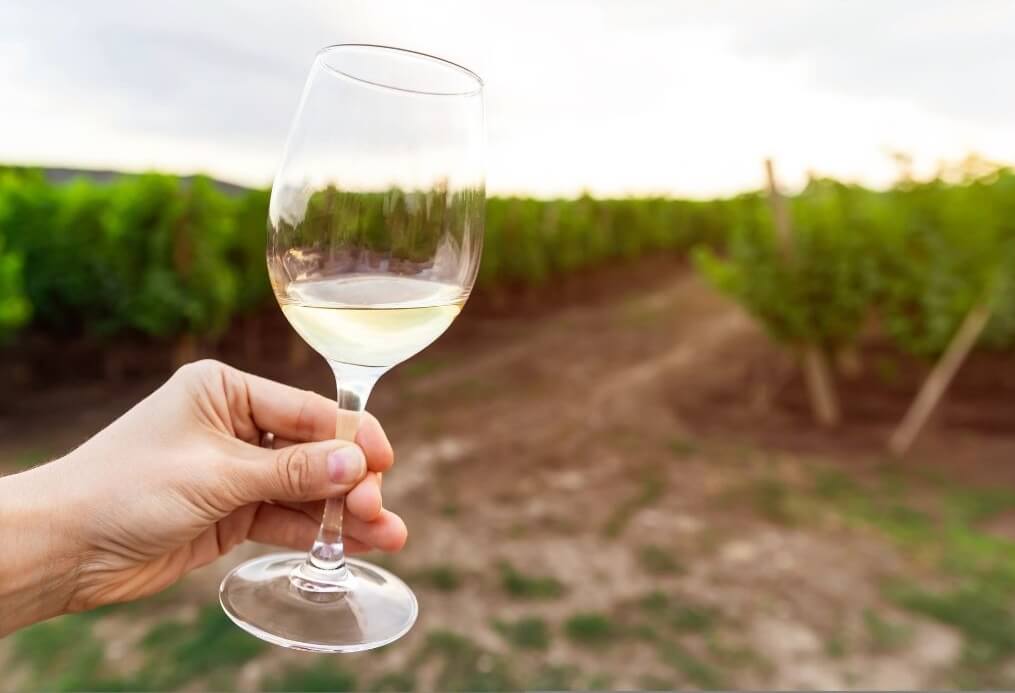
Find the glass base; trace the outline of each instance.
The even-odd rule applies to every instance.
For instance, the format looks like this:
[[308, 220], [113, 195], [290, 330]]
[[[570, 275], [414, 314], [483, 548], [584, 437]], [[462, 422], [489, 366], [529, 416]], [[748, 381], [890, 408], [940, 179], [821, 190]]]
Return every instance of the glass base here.
[[297, 589], [290, 575], [306, 561], [306, 553], [284, 553], [265, 556], [241, 564], [226, 576], [220, 586], [220, 602], [227, 615], [241, 628], [261, 639], [283, 647], [306, 651], [336, 653], [356, 652], [376, 648], [390, 643], [404, 635], [414, 625], [418, 612], [417, 598], [404, 582], [386, 570], [355, 559], [346, 559], [350, 575], [347, 591], [315, 592]]

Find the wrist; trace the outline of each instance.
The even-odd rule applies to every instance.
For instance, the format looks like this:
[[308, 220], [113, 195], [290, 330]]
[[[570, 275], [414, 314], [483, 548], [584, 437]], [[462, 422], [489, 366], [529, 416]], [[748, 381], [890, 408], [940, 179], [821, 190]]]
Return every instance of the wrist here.
[[70, 521], [68, 509], [59, 501], [57, 463], [51, 463], [28, 471], [0, 478], [0, 596], [0, 637], [24, 626], [65, 613], [73, 596], [76, 571], [74, 543], [75, 530]]

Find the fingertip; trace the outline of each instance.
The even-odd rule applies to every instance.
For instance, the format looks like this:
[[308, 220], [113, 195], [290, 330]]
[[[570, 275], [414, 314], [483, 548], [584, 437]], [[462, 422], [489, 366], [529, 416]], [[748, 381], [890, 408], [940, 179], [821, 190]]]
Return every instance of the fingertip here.
[[371, 413], [365, 412], [357, 432], [355, 441], [366, 453], [369, 468], [374, 471], [381, 472], [388, 470], [394, 463], [394, 452], [389, 440], [380, 423]]
[[348, 518], [347, 535], [348, 539], [354, 539], [367, 547], [388, 552], [396, 552], [404, 547], [407, 537], [407, 530], [405, 524], [399, 516], [389, 510], [382, 510], [376, 520], [365, 522], [353, 516]]
[[371, 522], [377, 519], [381, 515], [382, 507], [382, 498], [378, 476], [375, 472], [369, 472], [366, 477], [349, 492], [346, 497], [346, 505], [350, 513], [365, 522]]
[[401, 517], [391, 511], [383, 510], [378, 520], [389, 525], [388, 529], [383, 534], [377, 548], [387, 552], [397, 552], [403, 548], [407, 540], [407, 528]]

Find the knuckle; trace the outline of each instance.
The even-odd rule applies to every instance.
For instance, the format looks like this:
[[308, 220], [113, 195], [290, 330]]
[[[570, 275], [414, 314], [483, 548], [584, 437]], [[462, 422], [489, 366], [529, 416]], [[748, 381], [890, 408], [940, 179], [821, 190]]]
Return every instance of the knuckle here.
[[297, 447], [291, 449], [284, 449], [279, 452], [277, 469], [279, 477], [279, 488], [290, 497], [298, 497], [306, 495], [310, 490], [312, 479], [312, 472], [311, 461], [306, 451]]
[[227, 367], [222, 362], [212, 359], [202, 359], [185, 364], [177, 369], [175, 376], [186, 381], [205, 380], [220, 374], [225, 371]]

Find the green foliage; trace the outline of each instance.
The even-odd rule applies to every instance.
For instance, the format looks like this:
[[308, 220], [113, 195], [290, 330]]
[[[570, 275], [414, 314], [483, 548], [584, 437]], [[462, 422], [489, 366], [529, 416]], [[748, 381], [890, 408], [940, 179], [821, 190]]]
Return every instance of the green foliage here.
[[[939, 178], [922, 184], [905, 181], [884, 193], [817, 178], [789, 202], [794, 231], [788, 248], [779, 243], [765, 197], [758, 192], [707, 202], [663, 198], [544, 200], [496, 197], [485, 204], [485, 233], [479, 287], [543, 285], [555, 277], [662, 252], [682, 253], [693, 247], [695, 264], [716, 287], [742, 304], [780, 341], [816, 344], [830, 350], [852, 344], [873, 315], [886, 336], [903, 351], [927, 357], [941, 352], [973, 305], [988, 300], [993, 309], [981, 346], [1011, 349], [1015, 338], [1015, 172], [972, 159], [942, 169]], [[125, 176], [101, 185], [81, 178], [64, 185], [49, 184], [39, 170], [0, 166], [0, 341], [27, 327], [56, 336], [106, 338], [132, 333], [163, 339], [186, 333], [215, 336], [237, 315], [262, 307], [271, 295], [265, 269], [265, 233], [269, 194], [261, 189], [230, 197], [201, 176], [188, 181], [162, 175]], [[473, 191], [453, 192], [439, 187], [425, 192], [397, 190], [357, 193], [328, 188], [311, 196], [305, 223], [281, 229], [291, 243], [312, 243], [310, 232], [345, 238], [366, 259], [379, 252], [390, 254], [394, 262], [424, 263], [435, 253], [433, 228], [457, 227], [459, 218], [480, 225], [484, 208]]]
[[[578, 688], [584, 688], [574, 685], [579, 673], [575, 667], [544, 664], [527, 682], [525, 689], [535, 691], [557, 691], [572, 690]], [[593, 690], [606, 687], [594, 687], [590, 685], [586, 689]]]
[[462, 576], [459, 570], [451, 564], [435, 564], [415, 573], [412, 580], [415, 583], [422, 584], [443, 592], [451, 592], [456, 590], [461, 586]]
[[175, 688], [200, 676], [232, 672], [268, 648], [267, 644], [237, 628], [225, 615], [217, 604], [211, 604], [202, 609], [195, 624], [176, 621], [165, 621], [153, 627], [141, 641], [141, 646], [149, 655], [145, 666], [137, 677], [145, 686], [164, 689]]
[[31, 305], [25, 293], [23, 277], [24, 260], [21, 254], [7, 249], [1, 226], [0, 228], [0, 340], [6, 339], [29, 320], [31, 313]]
[[878, 315], [884, 333], [900, 350], [920, 356], [933, 356], [943, 351], [972, 307], [986, 301], [993, 307], [991, 320], [981, 339], [983, 347], [1011, 348], [1015, 340], [1015, 173], [971, 159], [941, 171], [940, 177], [920, 185], [907, 181], [884, 193], [822, 179], [812, 180], [802, 193], [790, 201], [793, 232], [787, 244], [779, 241], [766, 201], [759, 195], [740, 196], [724, 253], [703, 247], [693, 252], [696, 266], [716, 287], [743, 305], [779, 342], [816, 344], [830, 350], [852, 344], [870, 316]]
[[416, 682], [415, 675], [411, 672], [394, 672], [382, 675], [371, 684], [369, 690], [374, 691], [391, 691], [397, 693], [403, 693], [407, 691], [414, 691], [416, 688]]
[[527, 649], [543, 650], [548, 647], [550, 639], [549, 630], [545, 621], [537, 617], [526, 617], [514, 622], [508, 622], [498, 621], [494, 623], [495, 629], [510, 643], [516, 647]]
[[657, 645], [660, 658], [666, 663], [684, 675], [694, 685], [704, 689], [718, 689], [726, 687], [723, 678], [717, 670], [678, 643], [666, 641]]
[[354, 691], [358, 690], [356, 676], [342, 667], [334, 658], [321, 658], [316, 665], [308, 668], [290, 668], [284, 671], [282, 675], [267, 681], [260, 689], [267, 691], [298, 691], [303, 692]]
[[586, 195], [578, 199], [541, 201], [522, 198], [497, 198], [488, 200], [483, 260], [480, 269], [480, 285], [509, 284], [541, 285], [551, 277], [618, 261], [629, 260], [651, 252], [668, 250], [682, 251], [697, 243], [719, 244], [725, 227], [726, 204], [722, 202], [695, 202], [661, 198], [597, 200]]
[[887, 652], [893, 652], [905, 646], [912, 639], [913, 633], [912, 628], [904, 624], [895, 623], [882, 617], [877, 611], [871, 608], [866, 608], [863, 613], [864, 625], [871, 645], [876, 651]]
[[[815, 474], [813, 498], [823, 510], [836, 512], [842, 519], [874, 528], [923, 561], [936, 565], [948, 580], [932, 587], [907, 581], [889, 581], [885, 586], [886, 596], [900, 608], [953, 627], [963, 638], [962, 658], [953, 674], [960, 688], [1011, 687], [1012, 679], [1007, 667], [1015, 651], [1015, 544], [981, 526], [989, 518], [1015, 509], [1015, 494], [1005, 489], [955, 486], [953, 481], [896, 470], [883, 471], [876, 483], [864, 482], [839, 470], [827, 469]], [[911, 634], [903, 624], [890, 623], [873, 611], [864, 612], [865, 627], [872, 646], [889, 650], [905, 645]], [[923, 498], [933, 491], [935, 499], [932, 513], [909, 503], [910, 497]]]
[[527, 599], [552, 599], [563, 595], [565, 589], [563, 584], [551, 576], [537, 576], [527, 575], [518, 571], [514, 566], [506, 561], [500, 563], [501, 583], [504, 591], [513, 597]]
[[987, 581], [977, 580], [955, 589], [942, 592], [935, 592], [917, 588], [898, 588], [892, 593], [897, 602], [907, 609], [934, 619], [958, 629], [965, 638], [964, 660], [966, 665], [981, 670], [987, 667], [997, 666], [1015, 653], [1015, 617], [1011, 605], [1011, 585], [1007, 585], [1007, 589], [1001, 589]]
[[639, 563], [646, 572], [655, 575], [674, 575], [684, 573], [684, 568], [678, 559], [674, 557], [673, 551], [654, 545], [646, 545], [639, 548], [637, 555]]
[[634, 515], [640, 510], [658, 501], [662, 496], [665, 490], [665, 481], [653, 467], [642, 471], [639, 488], [636, 492], [617, 505], [607, 519], [603, 527], [603, 534], [611, 539], [620, 535]]
[[621, 632], [620, 627], [608, 616], [604, 614], [591, 612], [582, 612], [571, 617], [564, 623], [564, 630], [567, 637], [577, 643], [592, 646], [602, 646], [616, 639]]
[[[0, 167], [0, 338], [28, 324], [56, 336], [140, 334], [163, 338], [184, 333], [217, 335], [234, 315], [260, 307], [271, 295], [265, 269], [265, 237], [269, 192], [255, 189], [235, 198], [218, 191], [209, 179], [199, 176], [187, 182], [165, 175], [125, 176], [102, 186], [82, 178], [65, 185], [48, 184], [39, 170]], [[480, 284], [541, 285], [554, 276], [662, 250], [682, 250], [697, 242], [718, 245], [724, 228], [725, 203], [651, 199], [596, 200], [587, 196], [574, 200], [494, 199], [488, 202]], [[352, 193], [329, 188], [311, 196], [304, 224], [279, 227], [289, 243], [312, 243], [322, 232], [344, 240], [363, 253], [389, 252], [397, 261], [425, 262], [433, 255], [438, 234], [429, 232], [466, 216], [471, 225], [482, 223], [483, 206], [471, 191], [453, 193], [439, 187], [423, 193], [395, 189], [373, 193]]]
[[[116, 276], [121, 282], [116, 292], [120, 310], [120, 323], [131, 329], [154, 336], [166, 336], [182, 333], [217, 333], [226, 327], [236, 299], [237, 280], [226, 258], [235, 232], [231, 215], [233, 202], [215, 190], [210, 181], [202, 177], [194, 178], [187, 189], [177, 191], [175, 179], [158, 176], [142, 176], [119, 183], [126, 192], [116, 198], [108, 216], [112, 237], [136, 242], [136, 253], [122, 264]], [[149, 230], [139, 238], [130, 232], [140, 226]], [[137, 224], [138, 217], [151, 219], [151, 224]], [[110, 252], [115, 252], [115, 245], [111, 243]]]
[[812, 181], [800, 196], [793, 200], [793, 233], [787, 248], [779, 240], [765, 201], [758, 195], [742, 196], [738, 219], [728, 239], [726, 258], [706, 248], [696, 250], [694, 256], [697, 266], [716, 287], [745, 306], [777, 340], [795, 343], [818, 343], [832, 348], [852, 341], [862, 325], [876, 288], [876, 272], [864, 223], [857, 214], [855, 200], [871, 193], [830, 181]]
[[440, 666], [435, 686], [437, 690], [452, 691], [495, 691], [514, 690], [519, 687], [508, 664], [503, 658], [484, 651], [465, 637], [449, 631], [438, 630], [428, 633], [426, 644], [419, 658], [423, 661], [434, 659], [440, 660]]
[[692, 603], [676, 597], [670, 597], [661, 592], [655, 591], [646, 595], [639, 600], [639, 605], [645, 614], [655, 622], [663, 624], [679, 632], [705, 632], [711, 630], [719, 619], [718, 611], [711, 607]]
[[881, 309], [887, 334], [904, 350], [920, 355], [934, 355], [942, 350], [974, 303], [986, 300], [993, 302], [994, 316], [982, 338], [986, 346], [1009, 347], [1015, 342], [1015, 289], [1010, 282], [1015, 265], [1015, 224], [1010, 215], [1015, 212], [1015, 173], [1001, 170], [982, 176], [963, 175], [958, 185], [947, 185], [941, 180], [901, 187], [891, 192], [880, 210], [882, 301]]
[[101, 688], [104, 682], [102, 671], [104, 659], [104, 646], [92, 633], [92, 616], [83, 614], [67, 616], [38, 624], [17, 633], [12, 637], [14, 658], [29, 665], [32, 672], [30, 688], [63, 691]]
[[236, 278], [236, 306], [238, 310], [243, 311], [258, 307], [271, 297], [271, 289], [265, 267], [269, 190], [251, 190], [235, 201], [234, 213], [233, 236], [226, 253], [226, 259]]
[[[85, 334], [108, 336], [126, 332], [162, 337], [184, 333], [215, 333], [224, 329], [238, 304], [240, 279], [248, 277], [238, 270], [239, 247], [234, 218], [237, 208], [249, 215], [255, 194], [237, 201], [219, 192], [208, 178], [196, 177], [185, 186], [175, 177], [153, 174], [124, 177], [104, 186], [80, 178], [64, 186], [48, 185], [37, 171], [0, 175], [0, 326], [23, 320], [30, 304], [36, 328], [58, 336]], [[259, 259], [259, 280], [244, 285], [258, 287], [263, 299], [263, 253]], [[25, 303], [12, 302], [12, 287], [23, 286]], [[244, 267], [252, 267], [249, 252], [242, 260]]]

